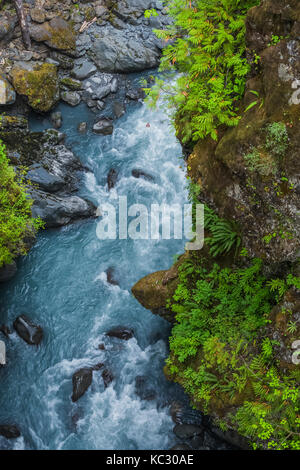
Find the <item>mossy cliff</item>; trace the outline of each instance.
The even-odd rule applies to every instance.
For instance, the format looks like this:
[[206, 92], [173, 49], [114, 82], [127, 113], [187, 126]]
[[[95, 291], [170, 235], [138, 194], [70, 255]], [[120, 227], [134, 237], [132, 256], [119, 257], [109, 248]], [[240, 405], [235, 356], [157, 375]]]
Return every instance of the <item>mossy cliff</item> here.
[[[202, 202], [207, 206], [206, 241], [203, 251], [185, 253], [170, 270], [151, 274], [138, 282], [132, 289], [134, 296], [147, 308], [166, 317], [174, 323], [170, 343], [170, 356], [166, 362], [165, 373], [168, 378], [181, 384], [189, 394], [194, 405], [215, 418], [217, 424], [224, 430], [238, 431], [255, 448], [278, 449], [300, 449], [299, 344], [300, 337], [299, 246], [299, 201], [300, 83], [300, 6], [297, 0], [262, 0], [259, 5], [249, 10], [246, 19], [246, 55], [250, 68], [243, 97], [239, 103], [239, 121], [236, 127], [220, 126], [216, 141], [209, 137], [188, 145], [187, 171], [191, 181], [191, 196], [193, 200]], [[228, 239], [226, 255], [211, 249], [222, 242], [225, 248]], [[179, 120], [175, 120], [178, 138], [182, 136]]]

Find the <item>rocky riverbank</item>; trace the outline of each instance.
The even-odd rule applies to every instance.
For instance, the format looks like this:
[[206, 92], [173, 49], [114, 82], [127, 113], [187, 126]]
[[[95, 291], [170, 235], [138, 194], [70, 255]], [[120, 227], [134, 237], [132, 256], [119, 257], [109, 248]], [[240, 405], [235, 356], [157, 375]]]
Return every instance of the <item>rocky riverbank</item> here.
[[[54, 129], [59, 129], [62, 123], [61, 112], [51, 112], [60, 101], [74, 107], [83, 101], [95, 114], [94, 133], [109, 134], [113, 132], [113, 121], [125, 113], [127, 103], [144, 97], [142, 90], [133, 85], [128, 73], [154, 68], [158, 65], [163, 44], [152, 32], [153, 27], [162, 27], [170, 22], [161, 2], [144, 2], [133, 0], [119, 2], [101, 1], [76, 3], [69, 0], [58, 3], [52, 0], [43, 2], [28, 2], [24, 4], [32, 45], [29, 51], [25, 49], [15, 10], [9, 2], [2, 4], [0, 15], [0, 109], [1, 113], [0, 138], [7, 146], [8, 155], [15, 167], [26, 168], [28, 181], [32, 184], [29, 191], [34, 201], [32, 212], [34, 217], [40, 217], [48, 227], [58, 227], [82, 218], [95, 216], [95, 209], [91, 203], [76, 195], [81, 173], [85, 171], [77, 158], [64, 144], [64, 135], [56, 130], [39, 133], [30, 132], [27, 119], [30, 112], [50, 113]], [[0, 269], [0, 283], [10, 279], [16, 272], [15, 262]], [[159, 16], [149, 19], [144, 18], [144, 11], [151, 7], [158, 8]], [[86, 123], [82, 122], [78, 129], [79, 133], [86, 133]]]

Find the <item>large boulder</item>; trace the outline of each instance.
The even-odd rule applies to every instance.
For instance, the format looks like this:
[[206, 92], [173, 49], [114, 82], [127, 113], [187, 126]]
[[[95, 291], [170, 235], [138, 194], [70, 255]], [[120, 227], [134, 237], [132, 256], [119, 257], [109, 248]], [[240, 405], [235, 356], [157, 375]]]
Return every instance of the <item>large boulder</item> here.
[[0, 74], [0, 106], [3, 105], [9, 105], [14, 103], [16, 99], [16, 94], [14, 89], [10, 83], [6, 78], [4, 75]]
[[73, 392], [71, 398], [73, 402], [75, 402], [80, 398], [83, 396], [90, 386], [92, 382], [93, 374], [93, 370], [94, 369], [85, 367], [76, 371], [73, 375], [72, 380], [73, 388]]
[[114, 73], [118, 72], [123, 73], [136, 72], [155, 67], [159, 64], [160, 53], [155, 46], [150, 47], [142, 38], [136, 39], [132, 38], [128, 40], [128, 38], [124, 32], [115, 29], [104, 36], [95, 40], [91, 49], [90, 54], [95, 63], [101, 71], [104, 71]]
[[20, 63], [13, 68], [11, 73], [14, 87], [17, 93], [27, 98], [29, 104], [35, 111], [42, 112], [47, 112], [59, 101], [59, 85], [56, 66], [52, 64], [46, 63], [35, 65], [31, 65]]
[[43, 331], [41, 327], [33, 323], [28, 317], [24, 315], [19, 315], [21, 316], [17, 317], [13, 324], [14, 327], [19, 336], [30, 345], [39, 345], [42, 340], [43, 336]]
[[51, 48], [63, 51], [70, 54], [74, 54], [76, 47], [76, 35], [71, 24], [67, 22], [61, 17], [54, 17], [51, 21], [36, 25], [32, 24], [30, 27], [30, 34], [31, 38], [38, 42], [43, 42]]
[[94, 63], [89, 60], [85, 58], [79, 58], [75, 63], [74, 67], [72, 71], [72, 76], [76, 79], [81, 80], [85, 79], [89, 77], [97, 71], [97, 69]]
[[101, 118], [100, 120], [96, 122], [93, 126], [93, 132], [97, 134], [107, 135], [111, 135], [113, 132], [113, 124], [111, 120], [106, 118]]
[[46, 191], [51, 192], [56, 192], [60, 190], [64, 187], [64, 181], [61, 177], [52, 174], [47, 171], [44, 167], [38, 164], [28, 171], [26, 175], [26, 179], [33, 183], [37, 184], [41, 188]]
[[44, 193], [38, 190], [29, 191], [34, 201], [32, 208], [32, 213], [33, 217], [39, 217], [44, 221], [47, 228], [54, 227], [64, 226], [75, 220], [92, 217], [95, 215], [96, 209], [92, 203], [78, 196], [63, 196]]

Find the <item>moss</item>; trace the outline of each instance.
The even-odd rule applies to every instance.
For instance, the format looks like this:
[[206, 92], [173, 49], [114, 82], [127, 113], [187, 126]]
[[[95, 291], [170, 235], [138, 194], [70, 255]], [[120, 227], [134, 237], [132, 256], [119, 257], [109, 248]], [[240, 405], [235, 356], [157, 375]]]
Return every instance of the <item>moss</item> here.
[[52, 64], [45, 63], [41, 65], [37, 65], [32, 71], [25, 70], [17, 67], [13, 69], [12, 73], [13, 83], [14, 87], [18, 94], [22, 95], [27, 97], [29, 105], [35, 110], [41, 112], [47, 112], [55, 105], [59, 98], [59, 92], [57, 74], [57, 68]]
[[68, 88], [72, 90], [80, 90], [82, 86], [80, 81], [74, 80], [68, 77], [67, 77], [60, 80], [60, 84], [67, 87]]
[[76, 50], [76, 35], [73, 28], [71, 24], [65, 21], [61, 18], [54, 18], [51, 22], [46, 25], [46, 28], [49, 33], [50, 37], [49, 41], [47, 41], [52, 47], [60, 50], [71, 51], [69, 52]]

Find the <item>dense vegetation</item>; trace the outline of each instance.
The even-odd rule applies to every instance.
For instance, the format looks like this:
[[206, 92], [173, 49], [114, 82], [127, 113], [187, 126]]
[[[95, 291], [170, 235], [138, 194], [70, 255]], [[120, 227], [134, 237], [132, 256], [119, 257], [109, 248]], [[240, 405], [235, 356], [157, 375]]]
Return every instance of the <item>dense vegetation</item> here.
[[[289, 288], [300, 288], [299, 278], [290, 275], [285, 279], [267, 280], [262, 273], [262, 260], [254, 259], [248, 267], [221, 268], [217, 263], [207, 267], [204, 262], [191, 259], [181, 265], [179, 275], [179, 284], [173, 298], [168, 306], [176, 315], [176, 321], [170, 340], [170, 356], [167, 361], [167, 374], [183, 385], [193, 398], [193, 402], [204, 411], [218, 415], [218, 410], [230, 410], [226, 418], [219, 421], [220, 427], [236, 427], [244, 435], [251, 438], [254, 448], [285, 449], [300, 449], [300, 393], [299, 389], [300, 371], [297, 367], [283, 374], [273, 349], [277, 342], [268, 336], [265, 329], [270, 321], [270, 313], [273, 307], [284, 295]], [[292, 321], [287, 328], [287, 333], [292, 333]]]
[[[296, 292], [300, 287], [299, 279], [287, 270], [280, 278], [268, 279], [263, 272], [263, 260], [250, 258], [243, 247], [239, 227], [233, 222], [222, 219], [210, 208], [205, 206], [206, 249], [201, 259], [192, 253], [179, 269], [178, 285], [174, 296], [168, 301], [167, 308], [173, 311], [176, 319], [170, 339], [170, 356], [167, 361], [166, 374], [184, 387], [198, 408], [216, 417], [221, 428], [236, 429], [251, 441], [254, 449], [300, 449], [300, 368], [291, 364], [284, 368], [278, 357], [278, 348], [282, 347], [282, 338], [288, 338], [288, 344], [297, 339], [297, 321], [290, 310], [285, 308], [285, 296]], [[179, 137], [185, 144], [209, 137], [218, 140], [218, 131], [237, 125], [239, 121], [239, 103], [244, 94], [246, 80], [251, 65], [246, 61], [245, 19], [248, 9], [259, 4], [259, 0], [166, 0], [165, 3], [174, 22], [164, 31], [155, 31], [158, 37], [167, 41], [160, 67], [162, 74], [152, 89], [146, 89], [150, 104], [154, 106], [159, 98], [165, 99], [173, 112], [174, 123]], [[245, 165], [251, 174], [258, 174], [263, 177], [275, 175], [289, 146], [286, 125], [280, 121], [267, 124], [265, 149], [253, 147], [244, 156]], [[190, 182], [190, 200], [197, 203], [201, 190], [200, 185]], [[273, 313], [277, 307], [283, 325], [282, 331], [270, 332], [274, 327]], [[246, 112], [258, 104], [258, 99], [249, 105]], [[267, 151], [269, 158], [260, 158], [263, 150]], [[164, 71], [170, 77], [174, 73], [173, 80], [165, 80]], [[155, 11], [149, 9], [147, 16], [155, 15]]]
[[160, 38], [171, 42], [164, 49], [159, 71], [171, 71], [182, 72], [175, 82], [168, 86], [163, 78], [156, 80], [156, 85], [147, 91], [155, 104], [162, 89], [165, 93], [166, 99], [175, 112], [177, 126], [180, 130], [180, 135], [183, 141], [197, 140], [209, 135], [216, 140], [219, 126], [235, 126], [238, 122], [238, 102], [244, 92], [245, 80], [250, 68], [245, 56], [245, 15], [249, 8], [258, 4], [259, 0], [167, 0], [165, 3], [173, 20], [173, 24], [165, 30], [157, 30], [156, 34]]
[[0, 140], [0, 267], [7, 263], [11, 263], [16, 256], [25, 254], [27, 252], [26, 237], [32, 237], [37, 229], [41, 226], [41, 220], [32, 218], [31, 213], [32, 200], [28, 196], [21, 171], [17, 174], [14, 169], [9, 163], [6, 153], [4, 144]]

